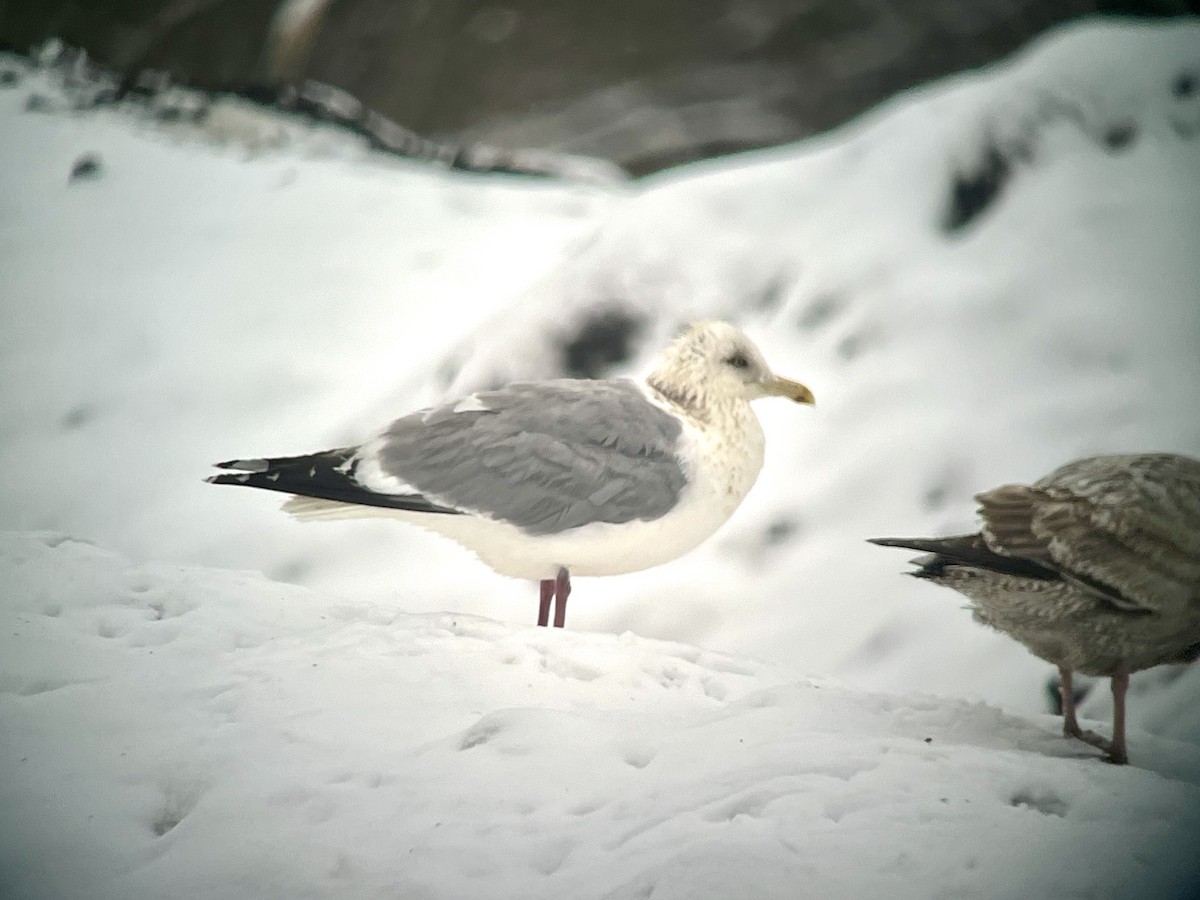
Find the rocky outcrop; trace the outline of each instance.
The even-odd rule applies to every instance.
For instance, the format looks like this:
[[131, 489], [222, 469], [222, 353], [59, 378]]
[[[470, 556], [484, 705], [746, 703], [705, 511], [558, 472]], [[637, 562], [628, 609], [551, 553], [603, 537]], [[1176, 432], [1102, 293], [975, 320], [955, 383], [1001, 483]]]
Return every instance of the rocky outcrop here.
[[1176, 15], [1200, 12], [1197, 0], [988, 0], [967, 4], [913, 0], [661, 0], [657, 3], [511, 0], [503, 5], [479, 0], [114, 0], [20, 4], [0, 1], [0, 39], [20, 50], [54, 35], [86, 49], [103, 63], [127, 72], [150, 66], [200, 86], [297, 83], [310, 78], [343, 88], [379, 114], [441, 141], [546, 149], [607, 158], [639, 174], [688, 160], [793, 140], [832, 127], [907, 86], [995, 60], [1057, 22], [1094, 12]]

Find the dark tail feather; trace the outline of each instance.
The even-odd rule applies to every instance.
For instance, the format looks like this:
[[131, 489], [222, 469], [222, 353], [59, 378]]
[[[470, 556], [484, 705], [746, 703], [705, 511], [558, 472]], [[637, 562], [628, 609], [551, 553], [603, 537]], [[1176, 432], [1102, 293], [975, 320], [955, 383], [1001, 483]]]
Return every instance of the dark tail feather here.
[[997, 572], [1041, 579], [1054, 580], [1061, 576], [1053, 570], [1030, 560], [1001, 555], [990, 549], [980, 533], [942, 538], [870, 538], [869, 542], [881, 546], [896, 547], [920, 551], [931, 555], [914, 560], [914, 564], [921, 567], [912, 575], [923, 578], [935, 578], [941, 576], [948, 565], [960, 565]]
[[207, 483], [246, 486], [296, 495], [353, 504], [431, 513], [460, 514], [459, 510], [439, 505], [418, 494], [386, 494], [374, 492], [362, 486], [353, 476], [357, 463], [355, 448], [344, 448], [307, 455], [292, 457], [235, 459], [214, 464], [218, 468], [234, 471], [230, 474], [213, 475], [206, 479]]
[[893, 547], [947, 555], [955, 555], [971, 548], [972, 539], [978, 538], [977, 534], [944, 538], [868, 538], [868, 542], [881, 546]]

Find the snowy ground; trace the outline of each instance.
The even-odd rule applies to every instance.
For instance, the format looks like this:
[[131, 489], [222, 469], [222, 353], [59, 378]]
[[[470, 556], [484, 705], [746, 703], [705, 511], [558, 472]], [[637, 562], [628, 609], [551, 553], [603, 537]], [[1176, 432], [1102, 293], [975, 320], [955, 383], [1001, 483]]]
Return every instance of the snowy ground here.
[[686, 645], [638, 637], [517, 627], [464, 614], [407, 614], [390, 605], [332, 603], [322, 594], [251, 575], [158, 564], [135, 565], [99, 548], [50, 533], [0, 536], [0, 557], [14, 595], [1, 663], [0, 894], [6, 898], [254, 897], [403, 898], [955, 898], [1176, 897], [1197, 871], [1194, 838], [1200, 831], [1200, 747], [1137, 733], [1137, 767], [1115, 768], [1063, 740], [1052, 717], [1017, 718], [983, 703], [866, 693]]
[[[1134, 679], [1130, 769], [1115, 769], [1063, 741], [1044, 709], [1048, 666], [970, 622], [958, 596], [898, 576], [905, 557], [863, 544], [864, 536], [969, 529], [975, 490], [1040, 474], [1088, 451], [1200, 450], [1194, 386], [1200, 382], [1200, 25], [1078, 26], [1044, 40], [1010, 64], [911, 93], [821, 140], [681, 169], [627, 189], [454, 175], [376, 157], [322, 130], [255, 152], [116, 111], [70, 113], [46, 73], [24, 71], [0, 90], [0, 518], [4, 603], [0, 605], [0, 895], [56, 897], [207, 896], [1099, 897], [1172, 896], [1188, 878], [1200, 825], [1200, 670], [1159, 670]], [[744, 507], [712, 542], [684, 559], [644, 574], [576, 583], [567, 634], [532, 630], [532, 587], [499, 578], [454, 546], [388, 521], [298, 525], [277, 512], [278, 499], [203, 485], [209, 462], [231, 456], [300, 452], [356, 441], [392, 416], [443, 394], [505, 378], [562, 372], [564, 347], [599, 314], [633, 322], [631, 373], [682, 320], [720, 314], [745, 324], [778, 370], [815, 388], [816, 411], [764, 404], [768, 466]], [[998, 153], [1009, 173], [994, 201], [961, 229], [945, 228], [955, 174], [984, 171]], [[68, 177], [85, 153], [100, 160], [94, 177]], [[1104, 690], [1088, 698], [1085, 714], [1107, 716]], [[264, 571], [269, 579], [190, 567]]]

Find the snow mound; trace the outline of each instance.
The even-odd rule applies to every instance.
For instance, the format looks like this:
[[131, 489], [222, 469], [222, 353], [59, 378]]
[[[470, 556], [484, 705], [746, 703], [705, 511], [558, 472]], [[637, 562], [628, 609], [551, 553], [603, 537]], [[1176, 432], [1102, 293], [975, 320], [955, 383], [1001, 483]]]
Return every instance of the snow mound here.
[[1193, 843], [1200, 830], [1200, 748], [1138, 732], [1130, 735], [1135, 767], [1113, 767], [1061, 737], [1053, 717], [1017, 718], [981, 703], [864, 693], [678, 643], [510, 626], [475, 617], [405, 614], [386, 604], [347, 602], [250, 574], [127, 561], [97, 546], [59, 534], [0, 534], [0, 568], [10, 573], [0, 630], [0, 892], [7, 900], [178, 897], [664, 898], [893, 897], [1175, 897], [1198, 875]]
[[[636, 372], [679, 323], [700, 316], [730, 316], [748, 328], [777, 370], [816, 390], [816, 411], [762, 402], [767, 464], [750, 497], [712, 541], [675, 563], [621, 578], [579, 580], [572, 598], [572, 628], [669, 639], [837, 678], [862, 690], [935, 693], [994, 703], [1013, 713], [1044, 712], [1051, 669], [1010, 640], [973, 624], [958, 595], [901, 577], [905, 556], [865, 544], [866, 536], [949, 533], [973, 527], [973, 492], [1035, 477], [1088, 452], [1151, 450], [1200, 453], [1194, 386], [1200, 383], [1200, 260], [1195, 241], [1200, 214], [1200, 25], [1180, 20], [1148, 24], [1091, 21], [1052, 33], [1010, 62], [909, 92], [837, 132], [797, 145], [679, 169], [619, 190], [459, 174], [361, 152], [319, 154], [290, 143], [251, 156], [111, 109], [29, 108], [34, 96], [58, 97], [50, 72], [22, 69], [0, 87], [0, 265], [6, 294], [0, 340], [0, 468], [0, 527], [82, 534], [131, 557], [256, 570], [332, 597], [437, 615], [449, 610], [520, 624], [536, 616], [536, 587], [499, 578], [453, 544], [386, 520], [299, 525], [278, 511], [278, 499], [203, 485], [213, 460], [316, 451], [360, 440], [391, 418], [453, 391], [517, 375]], [[1130, 724], [1163, 737], [1200, 743], [1196, 675], [1165, 669], [1135, 677]], [[1090, 715], [1108, 715], [1103, 686], [1086, 700]]]
[[[569, 258], [483, 327], [448, 364], [457, 367], [451, 394], [509, 381], [572, 374], [570, 343], [621, 329], [628, 335], [620, 362], [654, 350], [684, 322], [705, 316], [746, 319], [780, 327], [787, 346], [803, 348], [834, 330], [834, 350], [845, 360], [871, 357], [879, 341], [837, 325], [849, 319], [873, 319], [881, 331], [906, 313], [951, 311], [946, 295], [968, 265], [991, 262], [957, 299], [964, 312], [980, 306], [1033, 307], [1055, 295], [1040, 275], [1055, 273], [1073, 290], [1091, 281], [1101, 253], [1114, 252], [1121, 264], [1150, 250], [1156, 255], [1089, 303], [1065, 298], [1072, 312], [1107, 313], [1147, 269], [1184, 267], [1166, 286], [1152, 280], [1148, 306], [1166, 309], [1194, 269], [1192, 255], [1179, 252], [1189, 239], [1200, 189], [1191, 175], [1200, 143], [1200, 21], [1183, 19], [1147, 24], [1085, 20], [1057, 28], [1008, 61], [902, 94], [847, 125], [811, 140], [680, 167], [641, 181], [642, 190], [611, 213]], [[1128, 234], [1129, 219], [1143, 207], [1162, 207], [1157, 230]], [[924, 275], [924, 298], [895, 294]], [[1183, 190], [1182, 196], [1159, 196], [1166, 183]], [[1033, 296], [1015, 292], [1040, 284]], [[989, 289], [985, 280], [1007, 274]]]

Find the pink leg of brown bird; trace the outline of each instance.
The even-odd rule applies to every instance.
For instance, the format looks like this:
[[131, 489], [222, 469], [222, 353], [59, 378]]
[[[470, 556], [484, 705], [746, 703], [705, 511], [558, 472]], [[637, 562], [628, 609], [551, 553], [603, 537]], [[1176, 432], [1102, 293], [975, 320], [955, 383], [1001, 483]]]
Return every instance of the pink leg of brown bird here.
[[[1124, 747], [1124, 692], [1123, 687], [1118, 701], [1118, 693], [1117, 677], [1113, 678], [1114, 698], [1117, 702], [1114, 715], [1114, 740], [1110, 741], [1095, 732], [1082, 730], [1077, 720], [1071, 671], [1060, 667], [1060, 696], [1062, 700], [1064, 723], [1064, 736], [1076, 738], [1107, 753], [1111, 762], [1126, 762]], [[1120, 746], [1118, 754], [1117, 735], [1119, 735]], [[1124, 678], [1127, 685], [1128, 676]]]
[[544, 579], [540, 581], [540, 600], [538, 620], [538, 626], [547, 626], [549, 621], [550, 605], [555, 589], [555, 579]]
[[1082, 733], [1078, 724], [1075, 707], [1072, 672], [1068, 669], [1060, 667], [1059, 671], [1060, 677], [1059, 689], [1062, 712], [1064, 719], [1064, 736], [1071, 737], [1080, 737]]
[[566, 568], [560, 568], [554, 583], [556, 600], [554, 622], [554, 627], [564, 628], [567, 600], [571, 591], [569, 574]]
[[1129, 672], [1119, 672], [1111, 677], [1112, 692], [1114, 701], [1113, 736], [1109, 751], [1109, 761], [1118, 764], [1128, 764], [1128, 759], [1125, 734], [1126, 695], [1129, 682]]

